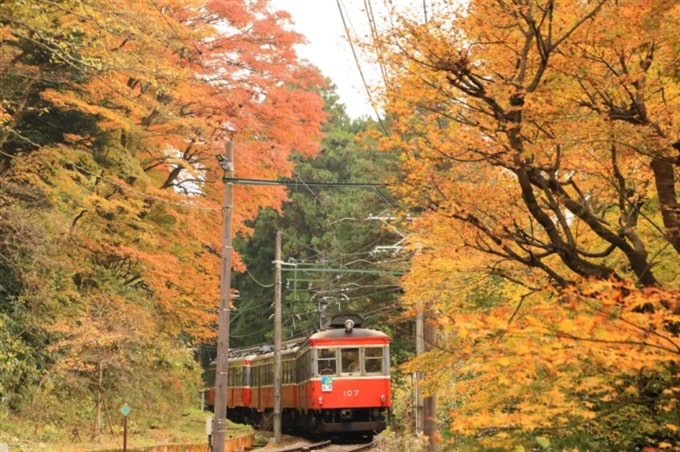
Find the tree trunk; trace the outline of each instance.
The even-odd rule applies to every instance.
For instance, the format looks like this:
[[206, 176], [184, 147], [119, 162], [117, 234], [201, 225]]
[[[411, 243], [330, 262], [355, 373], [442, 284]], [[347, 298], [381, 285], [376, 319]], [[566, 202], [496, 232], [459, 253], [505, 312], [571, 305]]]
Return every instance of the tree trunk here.
[[675, 188], [674, 164], [668, 159], [657, 157], [651, 160], [651, 168], [653, 172], [657, 192], [666, 233], [666, 237], [675, 250], [680, 253], [680, 207], [678, 206], [677, 195]]

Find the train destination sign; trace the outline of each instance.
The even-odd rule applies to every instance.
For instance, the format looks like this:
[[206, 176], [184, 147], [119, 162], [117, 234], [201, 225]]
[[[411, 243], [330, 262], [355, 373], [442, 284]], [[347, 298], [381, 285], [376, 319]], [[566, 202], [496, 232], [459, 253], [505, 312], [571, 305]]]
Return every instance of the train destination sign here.
[[321, 381], [321, 388], [322, 392], [332, 392], [333, 388], [333, 378], [330, 376], [322, 376]]

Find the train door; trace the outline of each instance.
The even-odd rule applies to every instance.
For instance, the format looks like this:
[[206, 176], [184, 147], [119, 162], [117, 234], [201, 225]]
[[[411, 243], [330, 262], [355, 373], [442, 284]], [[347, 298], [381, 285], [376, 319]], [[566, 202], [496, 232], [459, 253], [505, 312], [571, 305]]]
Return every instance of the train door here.
[[312, 357], [311, 349], [307, 349], [304, 353], [298, 356], [296, 361], [297, 367], [297, 385], [298, 389], [297, 396], [297, 405], [299, 409], [306, 410], [309, 408], [309, 394], [310, 390], [309, 386], [310, 382], [310, 378], [312, 375], [312, 363], [315, 362]]
[[243, 407], [250, 407], [251, 403], [252, 392], [251, 381], [251, 365], [249, 361], [246, 361], [246, 365], [243, 370], [243, 379], [242, 383], [244, 388], [243, 395]]
[[251, 368], [252, 376], [252, 386], [251, 390], [254, 392], [253, 397], [253, 406], [257, 411], [261, 411], [262, 403], [262, 398], [261, 375], [261, 369], [262, 367], [259, 363]]

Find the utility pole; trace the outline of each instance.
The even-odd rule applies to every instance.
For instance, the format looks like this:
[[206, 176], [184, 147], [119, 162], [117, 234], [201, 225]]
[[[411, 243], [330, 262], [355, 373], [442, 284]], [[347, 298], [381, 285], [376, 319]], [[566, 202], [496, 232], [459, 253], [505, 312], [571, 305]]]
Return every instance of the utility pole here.
[[[422, 376], [422, 372], [416, 372], [416, 380], [415, 389], [416, 393], [415, 398], [415, 434], [419, 434], [423, 431], [424, 421], [423, 401], [421, 384]], [[424, 328], [424, 322], [423, 303], [421, 300], [418, 304], [416, 318], [416, 355], [421, 355], [424, 351], [424, 336], [423, 332]]]
[[[435, 440], [436, 426], [436, 399], [434, 394], [423, 397], [422, 383], [423, 373], [419, 371], [416, 375], [416, 405], [415, 428], [416, 434], [421, 432], [428, 437], [429, 443], [429, 450], [435, 450], [436, 446]], [[431, 350], [435, 340], [435, 332], [431, 322], [433, 315], [430, 303], [419, 301], [417, 308], [416, 327], [416, 354], [419, 355], [427, 351]], [[422, 244], [416, 243], [416, 254], [422, 253]]]
[[[423, 375], [421, 371], [416, 374], [417, 383], [416, 386], [416, 411], [415, 428], [416, 434], [422, 432], [429, 440], [429, 449], [434, 451], [435, 445], [434, 436], [436, 432], [436, 401], [434, 393], [424, 397], [421, 385]], [[431, 349], [435, 339], [434, 329], [430, 322], [431, 318], [431, 310], [421, 301], [418, 306], [418, 310], [416, 320], [416, 354], [419, 355]]]
[[220, 299], [217, 348], [217, 357], [215, 381], [215, 422], [212, 439], [213, 439], [213, 452], [225, 452], [226, 442], [227, 393], [228, 371], [230, 309], [231, 275], [232, 241], [233, 192], [233, 183], [234, 161], [233, 142], [229, 140], [225, 144], [226, 155], [217, 157], [224, 172], [224, 197], [222, 209], [223, 213], [223, 228], [221, 260], [220, 291]]
[[[423, 434], [429, 438], [429, 450], [435, 450], [436, 447], [435, 436], [437, 426], [436, 417], [436, 395], [432, 392], [428, 396], [423, 398]], [[423, 341], [425, 350], [431, 350], [435, 340], [435, 331], [432, 322], [432, 311], [429, 305], [424, 311], [423, 315], [424, 319], [423, 330]]]
[[277, 231], [275, 245], [275, 296], [274, 303], [275, 307], [274, 324], [274, 404], [273, 411], [274, 417], [273, 421], [274, 437], [274, 442], [277, 446], [281, 441], [281, 403], [282, 381], [282, 335], [281, 331], [282, 315], [282, 308], [281, 304], [282, 294], [282, 280], [281, 271], [282, 267], [281, 256], [281, 231]]

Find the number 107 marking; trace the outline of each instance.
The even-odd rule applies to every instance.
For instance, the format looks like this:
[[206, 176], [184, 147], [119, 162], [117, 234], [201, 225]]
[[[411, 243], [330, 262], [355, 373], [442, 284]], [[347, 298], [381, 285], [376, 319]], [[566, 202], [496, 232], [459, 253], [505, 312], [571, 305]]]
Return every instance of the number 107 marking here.
[[347, 390], [343, 390], [343, 396], [346, 397], [358, 397], [359, 395], [359, 390], [357, 389], [345, 389]]

